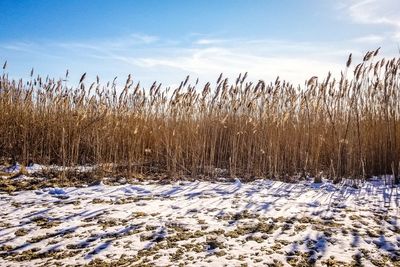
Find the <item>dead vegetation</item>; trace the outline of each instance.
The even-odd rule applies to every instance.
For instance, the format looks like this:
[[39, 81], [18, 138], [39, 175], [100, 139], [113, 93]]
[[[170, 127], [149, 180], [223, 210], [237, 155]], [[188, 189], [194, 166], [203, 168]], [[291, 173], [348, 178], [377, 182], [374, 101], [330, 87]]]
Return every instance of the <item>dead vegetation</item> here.
[[117, 90], [116, 80], [101, 86], [99, 79], [90, 85], [85, 83], [85, 73], [76, 88], [67, 85], [68, 73], [65, 78], [57, 80], [32, 75], [28, 82], [10, 79], [4, 66], [0, 86], [0, 157], [25, 164], [32, 162], [70, 166], [81, 164], [110, 164], [110, 171], [123, 171], [127, 177], [137, 174], [163, 173], [168, 178], [184, 175], [220, 176], [220, 169], [232, 177], [241, 176], [246, 178], [265, 177], [286, 180], [299, 179], [309, 174], [319, 180], [322, 176], [338, 180], [344, 177], [362, 178], [383, 174], [393, 174], [398, 182], [400, 148], [399, 141], [399, 59], [377, 59], [378, 50], [367, 52], [362, 62], [353, 68], [350, 56], [346, 68], [339, 79], [332, 78], [330, 72], [326, 78], [313, 77], [303, 86], [296, 87], [278, 78], [272, 84], [261, 81], [254, 83], [246, 81], [247, 74], [241, 75], [232, 83], [221, 75], [214, 88], [209, 82], [201, 89], [187, 79], [176, 89], [163, 89], [161, 84], [154, 83], [149, 89], [144, 89], [129, 76], [124, 87]]

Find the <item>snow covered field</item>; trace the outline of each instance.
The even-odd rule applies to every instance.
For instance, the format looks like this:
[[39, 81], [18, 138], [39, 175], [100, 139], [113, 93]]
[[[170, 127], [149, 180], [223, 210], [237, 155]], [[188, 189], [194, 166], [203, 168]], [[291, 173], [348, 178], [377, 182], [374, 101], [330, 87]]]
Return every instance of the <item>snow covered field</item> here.
[[79, 265], [106, 266], [110, 263], [121, 266], [233, 266], [400, 266], [400, 220], [399, 206], [400, 198], [398, 189], [387, 186], [380, 180], [373, 180], [360, 185], [360, 189], [344, 185], [333, 185], [327, 182], [320, 184], [308, 182], [293, 184], [264, 180], [246, 183], [236, 182], [190, 182], [184, 181], [165, 184], [154, 182], [144, 182], [111, 186], [102, 184], [86, 187], [48, 188], [10, 193], [0, 193], [0, 266], [32, 266]]

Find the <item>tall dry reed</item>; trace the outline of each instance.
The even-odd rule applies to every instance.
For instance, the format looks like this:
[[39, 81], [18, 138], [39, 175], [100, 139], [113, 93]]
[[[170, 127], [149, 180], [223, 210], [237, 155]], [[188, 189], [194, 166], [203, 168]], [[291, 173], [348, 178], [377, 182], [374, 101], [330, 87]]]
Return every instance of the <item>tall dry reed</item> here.
[[382, 174], [394, 174], [399, 183], [400, 152], [399, 91], [399, 58], [377, 60], [377, 50], [368, 52], [361, 63], [352, 68], [351, 55], [342, 76], [337, 80], [328, 75], [325, 79], [313, 77], [302, 86], [296, 87], [286, 81], [278, 79], [270, 84], [263, 81], [255, 83], [245, 81], [247, 74], [241, 75], [232, 84], [221, 75], [214, 87], [208, 82], [202, 90], [185, 80], [174, 90], [164, 89], [156, 83], [146, 90], [135, 84], [129, 75], [123, 90], [117, 90], [115, 80], [105, 86], [99, 83], [85, 84], [85, 73], [76, 88], [67, 87], [63, 81], [33, 76], [32, 69], [30, 82], [9, 79], [5, 63], [0, 81], [0, 157], [12, 159], [26, 164], [30, 161], [47, 164], [55, 163], [64, 165], [114, 163], [125, 168], [128, 174], [157, 172], [172, 175], [221, 175], [217, 170], [226, 169], [229, 176], [264, 177], [288, 180], [308, 175], [315, 176], [323, 175], [338, 181], [344, 177], [362, 178]]

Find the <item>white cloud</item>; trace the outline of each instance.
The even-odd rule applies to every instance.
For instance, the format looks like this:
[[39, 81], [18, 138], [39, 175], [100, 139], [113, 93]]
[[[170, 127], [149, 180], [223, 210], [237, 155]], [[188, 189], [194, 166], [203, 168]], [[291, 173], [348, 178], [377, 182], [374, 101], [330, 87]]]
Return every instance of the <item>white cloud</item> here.
[[349, 0], [342, 3], [342, 7], [347, 10], [348, 14], [353, 21], [357, 23], [366, 24], [373, 24], [391, 26], [400, 29], [400, 1], [396, 0]]
[[392, 35], [392, 40], [396, 42], [400, 42], [400, 31], [395, 33]]
[[[370, 46], [367, 50], [382, 47], [382, 51], [384, 55], [390, 57], [398, 55], [397, 47], [397, 43], [400, 42], [400, 0], [341, 0], [339, 3], [335, 2], [337, 8], [338, 14], [344, 15], [347, 21], [357, 25], [357, 29], [365, 35], [361, 36], [354, 36], [351, 42]], [[350, 29], [353, 26], [349, 25]]]
[[212, 39], [204, 38], [202, 39], [197, 40], [193, 43], [199, 45], [211, 45], [220, 44], [225, 42], [228, 40], [220, 39]]
[[187, 54], [179, 57], [172, 57], [164, 56], [159, 58], [153, 57], [136, 59], [135, 63], [142, 67], [156, 69], [159, 67], [168, 67], [178, 69], [185, 72], [195, 74], [203, 79], [209, 79], [214, 76], [223, 73], [230, 78], [234, 78], [240, 73], [248, 72], [254, 79], [263, 79], [269, 81], [273, 81], [279, 74], [283, 78], [297, 83], [301, 83], [316, 71], [321, 75], [325, 75], [329, 68], [338, 68], [331, 64], [327, 64], [306, 58], [295, 58], [279, 56], [263, 56], [226, 49], [214, 48], [210, 49], [187, 50]]
[[[203, 85], [206, 81], [214, 81], [221, 72], [232, 81], [241, 73], [248, 72], [250, 80], [256, 81], [262, 79], [268, 82], [275, 80], [277, 76], [297, 85], [314, 76], [324, 77], [330, 70], [336, 78], [345, 65], [348, 54], [352, 53], [355, 60], [362, 57], [362, 53], [369, 49], [372, 42], [379, 42], [381, 36], [368, 35], [344, 42], [298, 42], [293, 40], [259, 39], [223, 39], [193, 36], [187, 36], [173, 42], [152, 36], [132, 34], [127, 36], [108, 40], [82, 40], [78, 42], [40, 43], [30, 45], [29, 50], [22, 53], [14, 52], [14, 60], [19, 59], [22, 64], [30, 63], [28, 67], [40, 65], [43, 69], [52, 75], [57, 68], [59, 74], [67, 68], [71, 70], [71, 74], [76, 73], [77, 80], [83, 72], [88, 72], [88, 80], [92, 76], [99, 74], [103, 81], [111, 79], [115, 76], [123, 77], [130, 73], [146, 87], [156, 80], [166, 85], [177, 84], [189, 74], [194, 79], [198, 77]], [[41, 56], [41, 62], [35, 61], [33, 53], [47, 54], [48, 56]], [[0, 54], [4, 48], [0, 43]], [[54, 54], [59, 57], [53, 59]], [[14, 61], [11, 56], [9, 62]]]
[[58, 46], [62, 47], [66, 49], [73, 49], [77, 50], [81, 49], [86, 50], [92, 50], [102, 52], [121, 50], [128, 50], [134, 47], [138, 47], [157, 43], [160, 39], [156, 36], [142, 34], [138, 34], [134, 33], [126, 36], [114, 37], [106, 39], [95, 40], [73, 41], [62, 42], [50, 43], [47, 45], [54, 46]]
[[30, 52], [32, 48], [33, 44], [29, 43], [21, 42], [16, 42], [14, 43], [9, 43], [1, 44], [0, 47], [1, 48], [8, 50], [11, 50], [23, 52]]
[[130, 35], [135, 39], [146, 44], [149, 44], [157, 42], [160, 39], [156, 36], [143, 34], [137, 34], [138, 33]]
[[369, 34], [367, 35], [355, 38], [351, 41], [358, 43], [376, 44], [381, 44], [384, 40], [385, 42], [385, 37], [381, 35], [373, 34]]

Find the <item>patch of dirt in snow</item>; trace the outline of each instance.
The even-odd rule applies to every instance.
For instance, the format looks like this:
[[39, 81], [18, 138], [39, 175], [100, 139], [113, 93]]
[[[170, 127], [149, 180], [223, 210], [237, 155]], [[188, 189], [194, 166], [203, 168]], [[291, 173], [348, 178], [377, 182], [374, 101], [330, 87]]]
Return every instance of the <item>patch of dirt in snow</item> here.
[[389, 187], [378, 181], [363, 184], [358, 189], [342, 185], [302, 183], [292, 184], [263, 180], [246, 183], [232, 182], [181, 182], [165, 184], [147, 182], [114, 186], [100, 184], [87, 187], [59, 187], [0, 194], [0, 266], [66, 265], [73, 266], [133, 266], [222, 266], [400, 266], [400, 238], [399, 189]]

